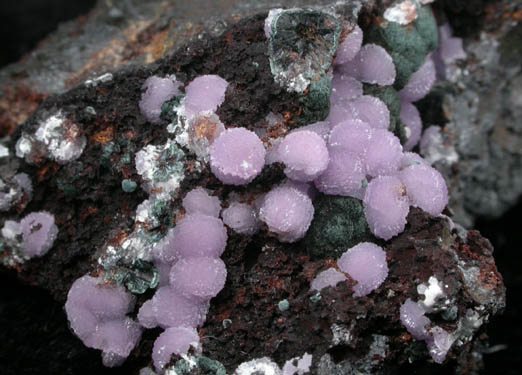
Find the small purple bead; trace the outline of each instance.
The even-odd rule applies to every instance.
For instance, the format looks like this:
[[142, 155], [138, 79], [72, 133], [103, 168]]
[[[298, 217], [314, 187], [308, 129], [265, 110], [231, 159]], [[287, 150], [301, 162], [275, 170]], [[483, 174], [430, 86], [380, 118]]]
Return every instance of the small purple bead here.
[[402, 157], [402, 152], [403, 150], [399, 139], [393, 134], [387, 130], [383, 129], [374, 129], [369, 146], [368, 147], [366, 157], [366, 166], [368, 175], [374, 177], [382, 175], [394, 174], [399, 168]]
[[44, 211], [31, 213], [24, 217], [20, 222], [23, 239], [23, 246], [22, 250], [25, 256], [30, 258], [43, 256], [53, 245], [58, 233], [58, 228], [55, 224], [54, 215]]
[[345, 64], [354, 58], [357, 54], [360, 51], [363, 39], [363, 33], [361, 29], [358, 25], [355, 25], [353, 29], [347, 34], [343, 41], [339, 44], [334, 62], [335, 65], [341, 65]]
[[223, 222], [229, 227], [239, 234], [252, 235], [258, 231], [260, 227], [260, 222], [257, 216], [255, 209], [249, 205], [244, 203], [232, 202], [229, 207], [223, 210], [222, 214]]
[[158, 337], [154, 343], [152, 354], [153, 363], [157, 371], [162, 372], [167, 364], [169, 363], [173, 354], [179, 355], [187, 353], [192, 345], [198, 352], [200, 349], [200, 344], [199, 337], [196, 330], [193, 328], [179, 327], [173, 327], [167, 329]]
[[436, 72], [435, 65], [432, 58], [429, 55], [424, 63], [416, 72], [411, 75], [407, 84], [400, 92], [400, 97], [402, 101], [413, 102], [420, 100], [428, 94], [436, 80]]
[[354, 297], [366, 296], [381, 285], [388, 275], [388, 269], [385, 252], [381, 247], [369, 242], [363, 242], [351, 248], [341, 256], [337, 263], [341, 271], [346, 273], [357, 282], [354, 288]]
[[152, 76], [147, 79], [143, 85], [145, 91], [142, 95], [139, 105], [140, 110], [143, 116], [147, 118], [147, 120], [154, 124], [157, 124], [161, 122], [160, 116], [162, 104], [176, 95], [180, 95], [179, 87], [181, 83], [170, 78], [161, 78], [157, 76]]
[[200, 112], [205, 111], [215, 112], [218, 106], [224, 102], [226, 89], [227, 89], [229, 83], [218, 75], [205, 75], [197, 77], [187, 85], [185, 90], [186, 94], [185, 101], [185, 115], [188, 119]]
[[210, 149], [210, 162], [211, 170], [218, 179], [225, 184], [232, 185], [245, 185], [252, 181], [261, 171], [264, 165], [266, 152], [263, 144], [256, 134], [244, 128], [232, 128], [225, 131], [215, 140]]
[[334, 73], [332, 81], [332, 90], [330, 98], [331, 105], [347, 105], [353, 100], [363, 95], [363, 88], [362, 83], [354, 78], [342, 73]]
[[431, 338], [427, 339], [427, 344], [430, 355], [435, 363], [442, 364], [444, 361], [455, 340], [454, 336], [450, 334], [445, 330], [440, 327], [436, 326], [430, 330]]
[[400, 320], [407, 330], [415, 339], [420, 340], [426, 340], [429, 336], [427, 331], [427, 327], [430, 323], [430, 320], [425, 316], [425, 312], [423, 308], [417, 303], [412, 301], [411, 299], [407, 299], [404, 303], [400, 308]]
[[348, 63], [341, 66], [339, 70], [361, 81], [368, 83], [380, 85], [391, 85], [395, 81], [396, 73], [395, 67], [392, 59], [385, 49], [380, 46], [373, 44], [366, 44], [361, 49], [357, 55]]
[[277, 187], [270, 191], [263, 199], [259, 214], [260, 219], [267, 224], [269, 231], [277, 235], [278, 239], [282, 242], [294, 242], [302, 238], [305, 234], [309, 227], [313, 217], [314, 209], [310, 197], [295, 188], [282, 186], [283, 187]]
[[319, 291], [325, 288], [330, 286], [335, 287], [338, 283], [342, 281], [347, 280], [346, 276], [342, 273], [333, 268], [330, 268], [326, 270], [319, 273], [311, 283], [311, 290]]
[[404, 186], [399, 178], [392, 176], [379, 176], [369, 182], [364, 195], [364, 209], [366, 218], [369, 226], [373, 234], [377, 237], [387, 240], [402, 232], [405, 228], [407, 215], [409, 211], [409, 201]]
[[327, 147], [325, 142], [321, 136], [316, 133], [311, 131], [304, 130], [294, 132], [287, 135], [278, 147], [279, 160], [286, 165], [285, 173], [289, 178], [297, 181], [306, 182], [314, 180], [318, 176], [327, 168], [329, 159]]
[[360, 120], [348, 120], [333, 127], [330, 133], [328, 144], [329, 150], [340, 150], [352, 153], [364, 159], [371, 141], [373, 130], [368, 124]]
[[172, 267], [170, 275], [170, 283], [173, 289], [181, 293], [184, 297], [193, 299], [196, 298], [203, 301], [207, 301], [216, 296], [223, 288], [225, 284], [227, 273], [226, 267], [223, 261], [219, 258], [201, 257], [197, 258], [181, 259]]
[[407, 141], [403, 147], [407, 151], [413, 149], [419, 142], [421, 137], [422, 129], [422, 121], [419, 113], [416, 107], [411, 103], [402, 101], [401, 104], [400, 120], [405, 124], [409, 131], [409, 135]]
[[331, 106], [329, 114], [326, 120], [329, 123], [331, 128], [340, 123], [345, 121], [354, 120], [360, 120], [354, 110], [352, 106], [347, 106], [335, 104]]
[[376, 97], [365, 95], [353, 100], [349, 105], [356, 117], [369, 125], [375, 129], [388, 129], [390, 122], [390, 114], [387, 105]]
[[210, 196], [206, 190], [200, 187], [198, 187], [188, 192], [182, 202], [182, 204], [186, 211], [187, 215], [195, 214], [199, 214], [211, 216], [218, 217], [221, 210], [221, 205], [218, 197]]

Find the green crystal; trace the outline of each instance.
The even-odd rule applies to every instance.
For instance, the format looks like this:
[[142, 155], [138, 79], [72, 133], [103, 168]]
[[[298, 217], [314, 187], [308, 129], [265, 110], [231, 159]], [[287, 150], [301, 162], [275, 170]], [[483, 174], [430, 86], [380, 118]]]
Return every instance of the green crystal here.
[[125, 179], [122, 182], [122, 190], [127, 193], [131, 193], [134, 192], [137, 186], [137, 183], [131, 180]]

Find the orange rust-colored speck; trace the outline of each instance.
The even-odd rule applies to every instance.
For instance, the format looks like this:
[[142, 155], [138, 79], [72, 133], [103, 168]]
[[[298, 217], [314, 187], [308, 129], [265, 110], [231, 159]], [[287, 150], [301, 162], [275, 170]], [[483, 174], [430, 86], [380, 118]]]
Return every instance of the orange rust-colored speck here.
[[96, 133], [92, 136], [92, 140], [103, 145], [104, 145], [113, 140], [114, 138], [114, 128], [112, 127], [107, 127], [107, 128], [100, 131]]

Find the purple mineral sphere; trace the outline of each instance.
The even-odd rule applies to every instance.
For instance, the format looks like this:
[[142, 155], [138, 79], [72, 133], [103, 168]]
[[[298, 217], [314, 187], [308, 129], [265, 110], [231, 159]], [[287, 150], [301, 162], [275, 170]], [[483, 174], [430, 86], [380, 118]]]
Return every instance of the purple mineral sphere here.
[[170, 361], [172, 355], [175, 354], [177, 355], [186, 354], [189, 350], [191, 346], [199, 350], [200, 346], [199, 336], [194, 328], [178, 327], [173, 327], [167, 329], [158, 337], [154, 343], [152, 354], [153, 363], [157, 371], [161, 372]]
[[220, 258], [201, 257], [195, 258], [182, 259], [173, 266], [170, 273], [170, 283], [173, 288], [187, 298], [193, 299], [195, 298], [205, 302], [216, 296], [223, 289], [226, 279], [227, 271], [224, 263]]
[[199, 76], [189, 83], [185, 90], [186, 94], [185, 101], [185, 115], [188, 119], [200, 112], [205, 111], [215, 112], [218, 106], [222, 104], [225, 98], [225, 93], [229, 83], [218, 75], [202, 75], [204, 76]]
[[24, 217], [20, 222], [23, 240], [23, 246], [22, 250], [24, 254], [30, 258], [44, 255], [52, 246], [58, 234], [58, 229], [55, 224], [54, 215], [44, 211], [31, 213]]
[[210, 196], [206, 190], [200, 187], [198, 187], [188, 192], [182, 202], [183, 206], [188, 214], [199, 214], [211, 216], [218, 217], [221, 210], [221, 205], [218, 197]]

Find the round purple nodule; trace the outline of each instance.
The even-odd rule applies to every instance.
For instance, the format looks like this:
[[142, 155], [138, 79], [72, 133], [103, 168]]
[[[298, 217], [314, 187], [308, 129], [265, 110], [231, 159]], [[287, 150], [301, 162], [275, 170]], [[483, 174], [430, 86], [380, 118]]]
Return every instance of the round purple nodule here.
[[247, 204], [244, 203], [232, 202], [229, 207], [223, 210], [222, 214], [223, 222], [237, 233], [248, 235], [256, 234], [260, 227], [260, 222], [254, 209], [254, 208]]
[[[227, 240], [227, 231], [222, 221], [216, 217], [198, 214], [189, 215], [179, 221], [173, 229], [173, 240], [171, 244], [173, 248], [173, 253], [178, 254], [180, 258], [197, 257], [210, 257], [219, 258], [225, 249]], [[202, 228], [204, 231], [204, 235], [202, 235]]]
[[346, 35], [344, 39], [339, 45], [336, 52], [336, 56], [334, 62], [335, 65], [341, 65], [345, 64], [354, 58], [360, 50], [362, 45], [363, 37], [363, 32], [359, 26], [355, 25], [351, 31]]
[[405, 151], [409, 151], [415, 147], [419, 142], [421, 138], [422, 128], [422, 121], [419, 112], [416, 107], [412, 103], [402, 101], [401, 104], [400, 119], [406, 126], [409, 130], [409, 135], [407, 141], [403, 147]]
[[425, 316], [425, 311], [419, 304], [415, 302], [408, 298], [400, 307], [400, 320], [407, 330], [415, 339], [420, 340], [425, 340], [429, 338], [429, 335], [427, 331], [427, 327], [430, 323], [430, 319]]
[[306, 182], [312, 181], [318, 176], [327, 168], [329, 159], [328, 152], [324, 139], [316, 133], [308, 130], [292, 132], [286, 136], [278, 147], [278, 153], [279, 159], [286, 167], [284, 172], [289, 178], [297, 181]]
[[349, 152], [362, 158], [366, 156], [367, 149], [371, 141], [373, 130], [368, 124], [360, 120], [349, 120], [340, 123], [334, 127], [331, 130], [328, 142], [328, 146], [329, 150], [341, 150]]
[[276, 234], [278, 238], [281, 242], [294, 242], [302, 238], [305, 234], [309, 227], [313, 217], [314, 209], [311, 199], [308, 195], [294, 188], [286, 186], [282, 186], [273, 189], [264, 197], [259, 212], [260, 219], [267, 224], [269, 231]]
[[227, 89], [229, 83], [218, 75], [204, 75], [197, 77], [187, 85], [185, 90], [186, 94], [185, 99], [185, 115], [188, 119], [200, 112], [206, 111], [215, 112], [218, 106], [222, 104], [225, 98], [226, 89]]
[[182, 259], [173, 266], [170, 272], [170, 283], [173, 289], [177, 291], [187, 298], [197, 298], [204, 301], [209, 300], [217, 295], [221, 291], [225, 284], [227, 273], [226, 267], [223, 261], [218, 258], [201, 257], [197, 258]]
[[152, 354], [152, 359], [156, 370], [161, 372], [170, 361], [173, 354], [179, 355], [187, 353], [191, 346], [199, 350], [200, 346], [200, 342], [198, 334], [194, 328], [180, 327], [167, 328], [162, 334], [160, 334], [154, 343]]
[[199, 214], [211, 216], [218, 217], [221, 210], [221, 205], [218, 197], [210, 196], [206, 190], [200, 187], [198, 187], [188, 192], [182, 202], [182, 204], [185, 209], [187, 214]]
[[356, 117], [369, 125], [375, 129], [388, 129], [390, 122], [390, 114], [388, 108], [384, 102], [374, 96], [364, 95], [352, 101], [349, 105]]
[[341, 72], [345, 73], [361, 81], [372, 84], [382, 85], [390, 85], [394, 83], [396, 75], [396, 72], [392, 57], [388, 54], [384, 48], [375, 44], [367, 44], [362, 47], [357, 55], [349, 62], [339, 67]]
[[427, 165], [412, 165], [399, 172], [399, 177], [406, 188], [406, 192], [412, 205], [418, 207], [432, 215], [436, 216], [440, 214], [448, 203], [448, 190], [444, 179], [438, 171], [432, 167]]
[[262, 142], [256, 134], [244, 128], [235, 128], [225, 130], [214, 142], [210, 149], [210, 164], [212, 172], [222, 183], [230, 185], [245, 185], [252, 181], [261, 171], [265, 163], [265, 158], [266, 152]]
[[154, 124], [157, 124], [161, 122], [160, 118], [162, 105], [176, 95], [180, 95], [179, 87], [181, 83], [168, 77], [164, 78], [156, 76], [152, 76], [147, 78], [143, 85], [145, 91], [142, 95], [139, 105], [140, 110], [143, 116], [150, 122]]
[[58, 228], [55, 224], [54, 215], [44, 211], [29, 214], [22, 219], [20, 223], [22, 233], [23, 243], [22, 251], [24, 255], [30, 258], [43, 256], [52, 246], [58, 234]]
[[380, 176], [370, 181], [366, 189], [363, 201], [365, 215], [370, 229], [375, 236], [383, 239], [388, 240], [404, 230], [406, 223], [406, 218], [409, 211], [409, 200], [406, 194], [405, 188], [400, 179], [394, 176]]
[[401, 162], [403, 149], [399, 139], [393, 134], [387, 130], [383, 129], [374, 129], [369, 146], [368, 147], [366, 157], [366, 162], [367, 174], [373, 177], [383, 175], [394, 174], [399, 168]]
[[342, 73], [334, 73], [332, 81], [332, 90], [330, 98], [331, 105], [347, 105], [353, 100], [363, 95], [363, 87], [362, 83], [354, 78]]
[[338, 283], [342, 281], [347, 280], [346, 276], [342, 273], [333, 268], [330, 268], [321, 272], [312, 280], [311, 285], [311, 290], [319, 291], [325, 288], [330, 286], [335, 287]]
[[436, 80], [436, 72], [435, 65], [432, 58], [428, 56], [423, 64], [416, 72], [411, 75], [407, 84], [399, 93], [402, 101], [414, 102], [420, 100], [428, 94]]
[[354, 287], [354, 296], [358, 297], [367, 295], [380, 286], [384, 281], [388, 274], [388, 269], [385, 251], [379, 246], [375, 244], [367, 242], [363, 242], [351, 248], [343, 254], [337, 262], [340, 270], [350, 275], [357, 283]]

